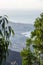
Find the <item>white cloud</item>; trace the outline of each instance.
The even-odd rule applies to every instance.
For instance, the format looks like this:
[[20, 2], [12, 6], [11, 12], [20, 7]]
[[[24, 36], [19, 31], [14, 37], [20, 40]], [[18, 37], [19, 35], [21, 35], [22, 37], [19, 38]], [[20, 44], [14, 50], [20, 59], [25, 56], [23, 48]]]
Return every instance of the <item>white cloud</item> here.
[[0, 0], [0, 10], [2, 8], [6, 9], [4, 8], [13, 9], [43, 9], [43, 0]]

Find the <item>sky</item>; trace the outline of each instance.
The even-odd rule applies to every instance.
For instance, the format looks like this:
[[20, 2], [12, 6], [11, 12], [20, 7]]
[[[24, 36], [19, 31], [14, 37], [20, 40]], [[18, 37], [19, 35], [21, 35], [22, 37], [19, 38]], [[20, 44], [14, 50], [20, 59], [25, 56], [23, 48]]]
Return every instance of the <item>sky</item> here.
[[[19, 22], [20, 23], [22, 22], [22, 23], [32, 23], [32, 25], [36, 17], [38, 17], [42, 11], [43, 12], [43, 0], [0, 0], [0, 15], [8, 15], [11, 20], [16, 21], [17, 23]], [[5, 12], [4, 10], [6, 10]], [[24, 10], [23, 12], [22, 10]], [[25, 13], [24, 11], [26, 11]], [[20, 13], [19, 10], [20, 10]], [[11, 10], [13, 10], [11, 11]], [[17, 16], [19, 16], [17, 17]], [[9, 10], [9, 11], [8, 10]], [[27, 11], [26, 11], [27, 10]], [[22, 11], [22, 12], [21, 11]], [[22, 17], [23, 16], [23, 17]], [[27, 17], [26, 16], [27, 16]], [[20, 18], [21, 17], [21, 18]], [[14, 19], [14, 20], [13, 19]], [[18, 21], [18, 22], [17, 21]], [[29, 21], [29, 22], [28, 22]], [[33, 22], [32, 21], [33, 21]]]
[[18, 9], [27, 10], [25, 9], [30, 10], [34, 10], [39, 9], [43, 9], [43, 0], [0, 0], [0, 9]]

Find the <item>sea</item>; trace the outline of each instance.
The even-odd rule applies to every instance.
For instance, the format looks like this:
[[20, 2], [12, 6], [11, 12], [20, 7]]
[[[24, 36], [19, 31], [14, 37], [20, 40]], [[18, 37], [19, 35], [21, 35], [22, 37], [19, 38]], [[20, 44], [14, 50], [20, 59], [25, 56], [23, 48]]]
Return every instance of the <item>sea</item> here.
[[15, 35], [10, 37], [11, 43], [9, 46], [9, 50], [10, 49], [14, 51], [21, 52], [19, 51], [24, 50], [22, 49], [26, 47], [26, 40], [28, 37], [29, 39], [31, 35], [31, 31], [35, 30], [34, 29], [34, 26], [33, 26], [36, 18], [43, 12], [43, 10], [11, 10], [5, 9], [7, 10], [0, 9], [0, 16], [2, 16], [7, 15], [9, 20], [9, 24], [13, 29], [15, 33]]
[[11, 50], [20, 52], [22, 49], [26, 47], [26, 39], [30, 37], [31, 36], [31, 32], [34, 28], [35, 27], [31, 24], [27, 24], [17, 23], [10, 23], [10, 24], [13, 29], [15, 33], [15, 35], [10, 37], [10, 39], [12, 43], [11, 45], [10, 43], [9, 49], [11, 49]]

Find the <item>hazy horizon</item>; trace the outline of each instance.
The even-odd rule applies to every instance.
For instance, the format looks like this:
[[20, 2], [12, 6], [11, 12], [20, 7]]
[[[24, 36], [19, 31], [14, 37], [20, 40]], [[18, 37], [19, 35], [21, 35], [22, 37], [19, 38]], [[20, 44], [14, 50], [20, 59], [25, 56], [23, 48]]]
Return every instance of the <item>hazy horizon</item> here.
[[43, 11], [43, 10], [20, 10], [8, 9], [0, 9], [0, 16], [7, 15], [10, 21], [16, 23], [24, 23], [29, 24], [33, 24], [36, 18], [40, 16], [40, 15]]

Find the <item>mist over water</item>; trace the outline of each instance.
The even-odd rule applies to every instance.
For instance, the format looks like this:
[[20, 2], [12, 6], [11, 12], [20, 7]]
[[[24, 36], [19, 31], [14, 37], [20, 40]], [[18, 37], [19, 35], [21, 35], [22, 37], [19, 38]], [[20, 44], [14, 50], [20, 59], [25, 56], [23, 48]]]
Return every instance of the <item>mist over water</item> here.
[[0, 15], [6, 15], [10, 18], [9, 19], [11, 22], [20, 23], [33, 24], [35, 20], [43, 11], [43, 10], [7, 10], [9, 9], [3, 10], [4, 9], [1, 10], [0, 8]]

